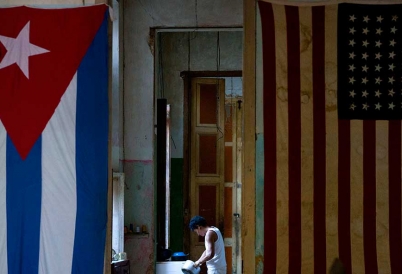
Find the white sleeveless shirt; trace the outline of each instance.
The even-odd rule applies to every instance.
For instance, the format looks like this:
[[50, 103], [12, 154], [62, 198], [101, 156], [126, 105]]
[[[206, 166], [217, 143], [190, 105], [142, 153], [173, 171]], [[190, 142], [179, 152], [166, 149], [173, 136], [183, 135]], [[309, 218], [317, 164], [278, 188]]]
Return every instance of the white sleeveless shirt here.
[[212, 273], [226, 273], [226, 264], [225, 251], [223, 238], [221, 233], [219, 229], [215, 227], [211, 226], [208, 230], [209, 231], [210, 230], [214, 231], [217, 235], [217, 240], [216, 240], [214, 245], [215, 251], [214, 257], [208, 261], [206, 263], [208, 270], [209, 274], [211, 270], [216, 271]]

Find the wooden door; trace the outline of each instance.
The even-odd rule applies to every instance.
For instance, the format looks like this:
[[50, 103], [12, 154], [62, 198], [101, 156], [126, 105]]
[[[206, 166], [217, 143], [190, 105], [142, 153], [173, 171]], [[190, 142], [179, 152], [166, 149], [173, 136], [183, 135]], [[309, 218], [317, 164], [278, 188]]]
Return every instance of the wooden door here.
[[[203, 78], [193, 78], [191, 92], [191, 112], [190, 141], [191, 146], [190, 153], [190, 192], [191, 216], [198, 215], [202, 216], [207, 220], [208, 224], [218, 227], [223, 233], [224, 229], [224, 123], [225, 83], [223, 79]], [[199, 237], [194, 233], [190, 233], [190, 259], [197, 260], [205, 249], [204, 241], [204, 237]]]

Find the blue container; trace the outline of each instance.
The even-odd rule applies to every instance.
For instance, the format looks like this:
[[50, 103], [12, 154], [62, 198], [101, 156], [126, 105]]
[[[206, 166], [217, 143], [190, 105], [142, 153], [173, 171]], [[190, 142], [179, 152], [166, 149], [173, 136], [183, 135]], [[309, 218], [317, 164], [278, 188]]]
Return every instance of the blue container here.
[[186, 254], [183, 252], [174, 252], [171, 257], [171, 260], [174, 261], [184, 261], [188, 260], [188, 254]]

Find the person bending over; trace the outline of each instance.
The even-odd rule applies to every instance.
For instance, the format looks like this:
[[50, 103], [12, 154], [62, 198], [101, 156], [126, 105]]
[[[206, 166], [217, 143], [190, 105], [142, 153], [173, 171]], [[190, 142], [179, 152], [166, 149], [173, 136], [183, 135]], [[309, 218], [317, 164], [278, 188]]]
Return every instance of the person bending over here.
[[209, 226], [204, 218], [200, 216], [194, 216], [190, 221], [189, 227], [192, 231], [196, 232], [198, 236], [205, 237], [205, 250], [199, 259], [194, 263], [194, 268], [206, 263], [208, 274], [226, 274], [226, 270], [227, 268], [225, 254], [224, 243], [222, 235], [219, 229], [213, 226]]

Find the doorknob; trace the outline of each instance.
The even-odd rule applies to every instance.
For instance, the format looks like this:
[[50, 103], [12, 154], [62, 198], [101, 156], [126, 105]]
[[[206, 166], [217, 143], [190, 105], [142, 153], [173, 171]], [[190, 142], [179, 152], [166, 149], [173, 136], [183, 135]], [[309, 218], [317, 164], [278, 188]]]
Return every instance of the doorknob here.
[[235, 216], [233, 217], [239, 218], [241, 216], [239, 215], [241, 214], [237, 213], [232, 214]]

